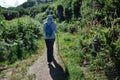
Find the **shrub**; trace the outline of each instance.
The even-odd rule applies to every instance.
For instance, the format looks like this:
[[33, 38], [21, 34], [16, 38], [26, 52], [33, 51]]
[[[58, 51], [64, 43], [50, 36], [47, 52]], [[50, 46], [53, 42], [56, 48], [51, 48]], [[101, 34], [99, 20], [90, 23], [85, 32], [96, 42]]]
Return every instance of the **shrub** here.
[[45, 12], [47, 9], [49, 5], [47, 3], [46, 5], [42, 5], [41, 8], [41, 12]]
[[37, 14], [35, 17], [35, 19], [39, 21], [41, 23], [45, 23], [43, 21], [45, 20], [47, 15], [44, 13], [39, 13], [41, 14]]
[[17, 11], [19, 12], [19, 17], [21, 17], [25, 15], [28, 15], [28, 11], [22, 7], [17, 7], [16, 10]]
[[22, 7], [25, 8], [33, 7], [35, 5], [35, 1], [30, 1], [29, 2], [25, 2], [23, 5], [22, 3]]
[[2, 41], [0, 41], [0, 62], [6, 61], [9, 54], [9, 51], [7, 49], [7, 42], [6, 44], [4, 40]]
[[0, 15], [0, 21], [4, 20], [6, 18], [2, 15]]
[[[82, 30], [82, 31], [78, 34], [82, 36], [79, 37], [79, 45], [80, 51], [79, 49], [80, 57], [80, 65], [83, 66], [89, 66], [89, 68], [91, 71], [100, 74], [98, 73], [102, 71], [102, 70], [106, 72], [109, 75], [110, 70], [108, 69], [111, 68], [111, 70], [115, 73], [112, 73], [116, 76], [112, 79], [114, 79], [119, 76], [118, 75], [120, 72], [119, 73], [119, 68], [117, 67], [120, 67], [119, 61], [120, 61], [119, 59], [120, 55], [118, 54], [119, 52], [119, 31], [120, 29], [116, 27], [112, 28], [108, 28], [94, 27], [92, 28], [86, 28]], [[97, 38], [101, 40], [100, 44], [101, 44], [99, 51], [96, 52], [96, 56], [94, 56], [93, 49], [91, 46], [93, 40], [97, 35]]]
[[1, 35], [0, 40], [0, 62], [6, 62], [7, 60], [7, 64], [9, 64], [13, 63], [19, 59], [24, 59], [29, 56], [30, 56], [32, 52], [37, 50], [39, 45], [38, 45], [37, 41], [38, 43], [38, 38], [39, 40], [42, 35], [41, 34], [41, 29], [39, 24], [40, 23], [34, 20], [34, 23], [33, 20], [29, 17], [25, 17], [24, 19], [20, 18], [22, 19], [18, 19], [10, 21], [6, 22], [8, 21], [4, 21], [4, 24], [2, 24], [2, 32], [0, 29], [0, 37]]
[[41, 12], [39, 8], [36, 7], [34, 8], [35, 7], [31, 8], [29, 13], [31, 17], [33, 17], [34, 18], [37, 14]]

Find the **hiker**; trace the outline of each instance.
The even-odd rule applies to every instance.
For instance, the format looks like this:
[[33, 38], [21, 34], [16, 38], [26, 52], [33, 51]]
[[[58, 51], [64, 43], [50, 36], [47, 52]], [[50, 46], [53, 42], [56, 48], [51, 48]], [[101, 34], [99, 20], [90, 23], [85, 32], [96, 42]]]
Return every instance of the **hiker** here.
[[55, 33], [57, 33], [57, 28], [55, 22], [53, 20], [53, 16], [52, 15], [48, 15], [47, 18], [47, 20], [44, 24], [43, 30], [44, 34], [45, 44], [46, 42], [47, 54], [47, 60], [49, 64], [51, 63], [54, 57], [53, 54], [53, 49], [54, 51], [53, 47], [55, 39]]

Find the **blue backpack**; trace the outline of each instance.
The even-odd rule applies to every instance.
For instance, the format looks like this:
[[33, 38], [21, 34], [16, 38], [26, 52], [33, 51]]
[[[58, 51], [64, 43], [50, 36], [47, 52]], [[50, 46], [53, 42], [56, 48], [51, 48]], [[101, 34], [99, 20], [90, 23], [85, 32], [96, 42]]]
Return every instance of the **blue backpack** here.
[[52, 21], [49, 26], [46, 22], [46, 24], [45, 33], [47, 37], [48, 37], [52, 36], [53, 32], [52, 27], [51, 28]]

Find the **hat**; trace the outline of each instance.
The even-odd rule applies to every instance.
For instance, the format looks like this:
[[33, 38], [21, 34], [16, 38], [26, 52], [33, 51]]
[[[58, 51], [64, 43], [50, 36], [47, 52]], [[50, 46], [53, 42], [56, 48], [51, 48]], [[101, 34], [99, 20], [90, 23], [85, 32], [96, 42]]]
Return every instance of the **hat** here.
[[53, 16], [52, 15], [48, 15], [47, 18], [48, 19], [53, 19]]

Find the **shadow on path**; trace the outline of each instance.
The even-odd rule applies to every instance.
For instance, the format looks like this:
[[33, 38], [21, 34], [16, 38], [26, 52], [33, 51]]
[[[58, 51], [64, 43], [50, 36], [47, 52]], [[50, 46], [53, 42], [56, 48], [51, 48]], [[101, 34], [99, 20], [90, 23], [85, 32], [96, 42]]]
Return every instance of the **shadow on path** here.
[[49, 71], [50, 74], [53, 80], [68, 80], [68, 71], [65, 70], [65, 72], [63, 69], [57, 62], [54, 58], [53, 60], [53, 64], [48, 64], [50, 70]]

